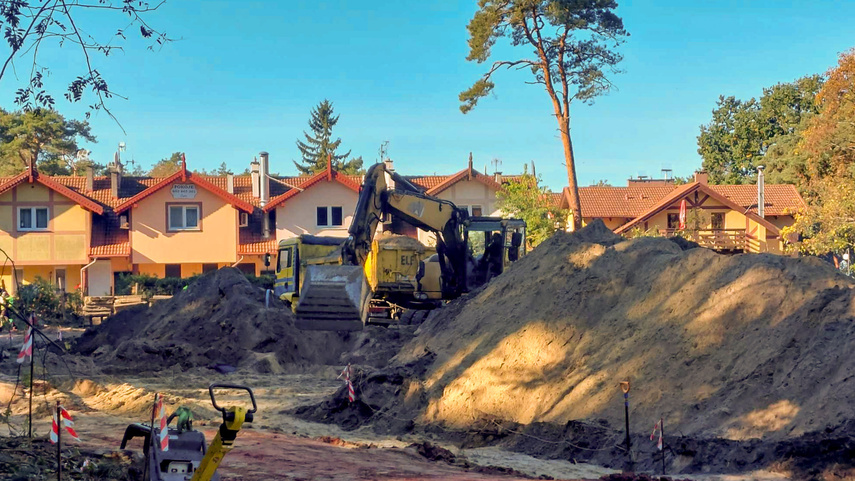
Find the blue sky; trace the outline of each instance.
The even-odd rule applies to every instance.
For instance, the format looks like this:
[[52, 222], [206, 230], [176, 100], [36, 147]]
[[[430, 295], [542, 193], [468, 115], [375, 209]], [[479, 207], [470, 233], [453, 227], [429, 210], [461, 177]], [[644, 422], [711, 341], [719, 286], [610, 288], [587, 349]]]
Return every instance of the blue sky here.
[[[476, 9], [476, 0], [430, 2], [410, 0], [366, 2], [329, 1], [231, 1], [169, 0], [149, 21], [178, 40], [153, 53], [133, 34], [124, 53], [93, 60], [113, 90], [129, 98], [112, 100], [109, 105], [128, 134], [102, 113], [90, 120], [99, 142], [89, 146], [96, 161], [107, 162], [120, 141], [127, 143], [125, 157], [147, 166], [175, 151], [185, 151], [191, 168], [213, 168], [223, 162], [241, 172], [261, 149], [271, 153], [271, 170], [287, 175], [296, 173], [290, 160], [299, 158], [295, 142], [306, 128], [310, 110], [323, 98], [330, 99], [341, 117], [335, 132], [345, 149], [374, 162], [381, 142], [389, 140], [389, 153], [403, 174], [451, 173], [465, 167], [470, 150], [479, 170], [497, 157], [505, 174], [519, 172], [532, 159], [547, 185], [556, 190], [566, 184], [562, 150], [547, 94], [538, 86], [526, 85], [527, 72], [504, 72], [496, 77], [496, 91], [467, 116], [459, 113], [457, 95], [479, 77], [486, 66], [466, 62], [466, 25]], [[593, 106], [574, 105], [571, 110], [578, 175], [583, 186], [604, 178], [617, 186], [638, 174], [658, 175], [663, 167], [672, 168], [677, 175], [688, 175], [701, 165], [695, 146], [699, 126], [708, 121], [718, 95], [758, 96], [763, 87], [824, 71], [836, 63], [837, 54], [855, 45], [850, 19], [855, 18], [855, 1], [655, 1], [623, 0], [617, 11], [631, 35], [622, 49], [624, 73], [613, 78], [619, 90], [597, 100]], [[59, 85], [78, 72], [80, 57], [69, 46], [43, 50], [42, 62], [53, 67], [49, 85]], [[92, 34], [110, 34], [124, 21], [120, 16], [84, 18]], [[0, 107], [14, 108], [12, 92], [18, 86], [11, 75], [0, 83]], [[59, 98], [57, 107], [66, 117], [81, 118], [86, 105], [71, 105]], [[528, 55], [529, 51], [500, 45], [496, 54]]]

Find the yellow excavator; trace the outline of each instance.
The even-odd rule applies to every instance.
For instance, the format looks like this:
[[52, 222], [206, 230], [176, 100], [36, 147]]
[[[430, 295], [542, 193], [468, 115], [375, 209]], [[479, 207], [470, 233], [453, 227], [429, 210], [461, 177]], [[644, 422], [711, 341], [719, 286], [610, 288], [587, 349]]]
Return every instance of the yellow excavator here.
[[[387, 317], [393, 317], [404, 309], [431, 309], [443, 301], [453, 299], [483, 284], [525, 253], [525, 224], [523, 220], [492, 217], [469, 217], [468, 212], [449, 201], [426, 195], [397, 173], [388, 171], [382, 162], [370, 167], [365, 176], [347, 239], [337, 239], [302, 236], [280, 242], [277, 269], [276, 293], [291, 302], [297, 318], [297, 327], [310, 330], [359, 330], [383, 311]], [[436, 247], [426, 247], [416, 240], [378, 234], [391, 215], [435, 236]], [[484, 252], [476, 258], [473, 245]]]

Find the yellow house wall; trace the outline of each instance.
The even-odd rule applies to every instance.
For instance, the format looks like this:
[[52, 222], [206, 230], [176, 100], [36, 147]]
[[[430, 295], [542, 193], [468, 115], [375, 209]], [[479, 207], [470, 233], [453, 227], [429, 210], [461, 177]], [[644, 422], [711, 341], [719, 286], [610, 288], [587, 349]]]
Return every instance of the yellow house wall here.
[[793, 216], [786, 215], [784, 216], [767, 216], [765, 219], [780, 229], [793, 225], [795, 221]]
[[[67, 265], [84, 264], [88, 262], [88, 247], [91, 228], [91, 214], [71, 200], [39, 184], [23, 184], [0, 196], [0, 247], [5, 251], [20, 265]], [[18, 211], [20, 207], [43, 207], [49, 208], [49, 222], [47, 231], [17, 231]]]
[[145, 274], [161, 278], [165, 276], [165, 264], [139, 264], [137, 267], [137, 271], [140, 275]]
[[[138, 206], [132, 209], [131, 218], [131, 227], [132, 263], [139, 264], [141, 269], [143, 264], [168, 264], [230, 262], [236, 261], [238, 213], [232, 206], [213, 194], [197, 186], [195, 199], [176, 199], [172, 197], [170, 184], [140, 202]], [[194, 204], [201, 203], [201, 231], [167, 231], [167, 203], [184, 204]], [[185, 182], [174, 182], [180, 184]]]
[[[350, 226], [358, 197], [358, 193], [335, 181], [322, 181], [286, 201], [276, 209], [276, 231], [277, 241], [295, 237], [302, 234], [307, 234], [340, 237], [347, 237], [347, 231]], [[342, 206], [342, 220], [343, 226], [317, 226], [317, 209], [321, 206]]]

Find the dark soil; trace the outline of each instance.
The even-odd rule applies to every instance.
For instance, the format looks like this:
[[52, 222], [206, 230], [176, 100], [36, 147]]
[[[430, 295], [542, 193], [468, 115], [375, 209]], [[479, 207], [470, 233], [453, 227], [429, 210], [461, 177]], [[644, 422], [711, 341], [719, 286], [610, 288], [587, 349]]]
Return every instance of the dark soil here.
[[270, 308], [265, 307], [265, 291], [253, 286], [237, 269], [224, 268], [200, 277], [197, 281], [168, 300], [157, 303], [150, 308], [144, 306], [127, 309], [105, 320], [103, 324], [87, 330], [74, 345], [73, 352], [92, 357], [106, 372], [121, 373], [158, 371], [177, 365], [184, 369], [199, 366], [224, 369], [239, 367], [264, 372], [280, 372], [292, 365], [321, 364], [337, 364], [342, 353], [350, 350], [353, 335], [346, 333], [310, 331], [300, 331], [295, 327], [292, 312], [271, 295]]
[[[64, 480], [91, 480], [136, 481], [141, 478], [143, 466], [142, 457], [129, 451], [109, 451], [78, 448], [72, 444], [62, 449], [62, 476]], [[23, 437], [0, 437], [0, 480], [20, 481], [56, 479], [57, 474], [56, 455], [56, 446], [43, 438], [30, 439]]]

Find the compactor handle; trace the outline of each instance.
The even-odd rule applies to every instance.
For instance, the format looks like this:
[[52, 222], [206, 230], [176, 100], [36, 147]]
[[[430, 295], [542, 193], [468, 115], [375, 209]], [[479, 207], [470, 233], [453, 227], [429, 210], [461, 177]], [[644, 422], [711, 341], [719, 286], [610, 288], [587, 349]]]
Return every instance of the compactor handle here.
[[240, 385], [223, 383], [213, 383], [209, 385], [209, 392], [213, 406], [217, 410], [223, 413], [224, 417], [227, 413], [227, 410], [216, 403], [214, 392], [215, 389], [229, 389], [244, 390], [248, 392], [252, 403], [252, 409], [247, 411], [247, 414], [254, 414], [257, 410], [257, 406], [253, 391], [249, 387]]

